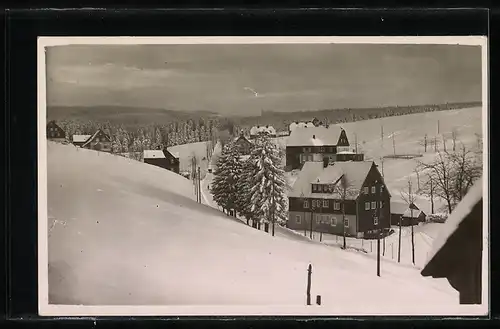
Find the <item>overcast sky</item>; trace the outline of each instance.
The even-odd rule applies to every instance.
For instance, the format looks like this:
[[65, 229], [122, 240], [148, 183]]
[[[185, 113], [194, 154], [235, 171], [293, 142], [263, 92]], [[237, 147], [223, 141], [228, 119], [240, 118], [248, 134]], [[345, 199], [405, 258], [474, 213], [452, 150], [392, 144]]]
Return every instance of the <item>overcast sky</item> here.
[[[403, 105], [481, 100], [481, 47], [440, 45], [374, 45], [295, 44], [291, 45], [133, 45], [113, 46], [91, 45], [60, 46], [47, 48], [47, 105], [80, 106], [115, 105], [161, 108], [176, 110], [207, 110], [228, 114], [248, 115], [259, 114], [261, 109], [279, 111], [313, 110], [326, 108], [363, 107], [390, 105]], [[257, 91], [257, 96], [246, 87]]]

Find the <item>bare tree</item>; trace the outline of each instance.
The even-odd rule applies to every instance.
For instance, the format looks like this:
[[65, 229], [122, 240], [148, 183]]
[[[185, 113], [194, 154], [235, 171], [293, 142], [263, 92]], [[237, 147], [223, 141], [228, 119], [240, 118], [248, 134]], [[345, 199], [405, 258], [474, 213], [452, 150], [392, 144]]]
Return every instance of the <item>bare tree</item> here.
[[447, 152], [447, 146], [446, 142], [447, 140], [445, 134], [442, 135], [443, 144], [443, 148], [444, 152]]
[[424, 185], [425, 189], [422, 193], [430, 195], [429, 188], [432, 186], [432, 194], [440, 198], [446, 202], [449, 214], [462, 199], [476, 180], [482, 175], [482, 162], [479, 156], [462, 145], [461, 149], [457, 152], [439, 152], [435, 160], [429, 163], [419, 162], [419, 168], [423, 171], [427, 172], [428, 176], [428, 180]]
[[335, 186], [333, 190], [341, 199], [342, 215], [343, 237], [343, 249], [346, 249], [346, 240], [345, 209], [346, 201], [351, 197], [355, 196], [360, 191], [356, 191], [354, 187], [351, 182], [343, 174], [339, 181]]
[[482, 134], [475, 133], [476, 138], [477, 148], [480, 150], [482, 150], [483, 139], [481, 135]]
[[426, 181], [423, 184], [421, 189], [419, 189], [419, 194], [423, 195], [429, 198], [430, 199], [431, 211], [432, 215], [434, 212], [434, 205], [435, 187], [436, 185], [433, 180], [433, 176], [429, 174], [428, 173]]
[[[413, 190], [412, 189], [412, 183], [410, 178], [408, 178], [408, 188], [407, 192], [406, 190], [401, 191], [401, 197], [405, 203], [407, 203], [409, 207], [410, 211], [410, 222], [411, 230], [412, 252], [412, 262], [415, 266], [415, 255], [414, 232], [414, 226], [413, 209], [414, 203], [416, 200], [416, 196]], [[398, 259], [400, 259], [401, 243], [401, 224], [400, 225], [400, 229], [399, 252]], [[401, 222], [401, 218], [400, 221]]]

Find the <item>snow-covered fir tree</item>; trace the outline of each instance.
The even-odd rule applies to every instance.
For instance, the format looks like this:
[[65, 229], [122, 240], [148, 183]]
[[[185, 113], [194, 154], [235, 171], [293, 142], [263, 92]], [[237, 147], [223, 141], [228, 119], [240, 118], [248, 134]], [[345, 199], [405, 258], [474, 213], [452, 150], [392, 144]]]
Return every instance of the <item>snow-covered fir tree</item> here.
[[238, 180], [237, 185], [238, 195], [237, 193], [236, 205], [239, 213], [246, 218], [248, 225], [250, 220], [254, 221], [256, 217], [255, 216], [254, 211], [252, 211], [251, 196], [251, 176], [253, 173], [254, 164], [248, 160], [243, 162], [242, 167], [242, 172]]
[[280, 168], [281, 160], [281, 151], [270, 139], [267, 134], [260, 134], [255, 141], [255, 145], [248, 160], [251, 166], [246, 173], [248, 180], [247, 184], [250, 186], [250, 197], [251, 211], [256, 218], [265, 223], [271, 223], [273, 236], [274, 232], [275, 224], [280, 224], [286, 222], [287, 218], [287, 199], [286, 194], [287, 184], [283, 169]]
[[214, 201], [225, 210], [233, 210], [237, 211], [238, 205], [237, 201], [239, 192], [237, 186], [237, 184], [242, 172], [243, 162], [241, 161], [240, 154], [234, 143], [228, 143], [223, 149], [220, 156], [217, 161], [216, 165], [216, 169], [214, 173], [214, 179], [211, 186], [211, 192], [213, 195]]

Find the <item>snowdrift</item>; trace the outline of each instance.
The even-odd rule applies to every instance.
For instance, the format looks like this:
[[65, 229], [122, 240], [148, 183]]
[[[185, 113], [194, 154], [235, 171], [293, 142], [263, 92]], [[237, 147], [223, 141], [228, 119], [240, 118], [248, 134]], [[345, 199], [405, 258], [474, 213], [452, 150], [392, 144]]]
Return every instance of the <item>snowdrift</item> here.
[[192, 184], [189, 180], [166, 170], [119, 156], [48, 142], [48, 217], [49, 303], [72, 305], [220, 305], [265, 305], [269, 313], [269, 305], [304, 306], [306, 298], [307, 265], [311, 263], [313, 267], [311, 295], [314, 302], [316, 295], [322, 295], [322, 308], [328, 309], [329, 314], [346, 315], [378, 313], [391, 314], [403, 310], [426, 314], [443, 312], [454, 314], [458, 306], [458, 295], [445, 280], [422, 278], [417, 270], [382, 261], [381, 277], [376, 277], [376, 263], [372, 257], [312, 242], [273, 237], [226, 216], [211, 207], [196, 203]]

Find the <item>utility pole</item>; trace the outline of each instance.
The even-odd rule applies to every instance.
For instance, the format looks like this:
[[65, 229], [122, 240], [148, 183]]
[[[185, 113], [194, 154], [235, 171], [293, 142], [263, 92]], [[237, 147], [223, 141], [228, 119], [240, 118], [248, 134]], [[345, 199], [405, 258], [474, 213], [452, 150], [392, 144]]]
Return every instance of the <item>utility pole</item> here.
[[201, 193], [201, 170], [199, 166], [198, 168], [198, 185], [199, 199], [199, 203], [202, 203], [201, 198], [202, 200]]
[[430, 190], [430, 194], [431, 210], [432, 215], [434, 212], [434, 200], [433, 195], [434, 197], [433, 193], [434, 195], [433, 186], [433, 180], [431, 176], [429, 175]]
[[381, 173], [383, 178], [384, 176], [384, 157], [382, 156], [380, 157], [381, 163], [381, 168], [382, 172]]
[[378, 183], [378, 181], [375, 185], [377, 190], [376, 196], [377, 194], [379, 196], [376, 200], [376, 209], [375, 213], [377, 217], [377, 276], [380, 277], [380, 238], [381, 232], [380, 228], [380, 187]]
[[396, 155], [395, 140], [395, 136], [393, 131], [392, 135], [393, 147], [394, 156]]
[[441, 121], [437, 120], [437, 133], [439, 136], [440, 132], [440, 122]]
[[355, 141], [355, 153], [358, 154], [358, 148], [357, 135], [358, 134], [354, 133]]
[[398, 241], [399, 239], [398, 248], [398, 263], [400, 263], [401, 257], [401, 245], [402, 231], [402, 227], [401, 223], [402, 215], [399, 218], [399, 234]]
[[314, 205], [316, 200], [312, 200], [311, 209], [310, 227], [310, 238], [312, 241], [313, 237], [312, 235], [313, 227], [314, 210]]
[[411, 182], [410, 180], [408, 181], [409, 187], [409, 197], [408, 195], [409, 201], [410, 211], [411, 219], [410, 217], [411, 231], [412, 251], [412, 260], [414, 266], [415, 264], [415, 254], [414, 235], [413, 209], [412, 207], [414, 199], [412, 193], [412, 189]]

